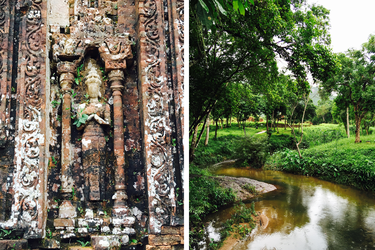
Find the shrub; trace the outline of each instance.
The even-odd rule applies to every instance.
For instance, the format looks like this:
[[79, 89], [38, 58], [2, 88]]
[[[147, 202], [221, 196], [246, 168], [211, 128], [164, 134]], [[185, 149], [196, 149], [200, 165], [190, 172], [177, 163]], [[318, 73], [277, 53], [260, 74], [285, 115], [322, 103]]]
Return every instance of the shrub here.
[[235, 157], [241, 165], [245, 165], [249, 164], [255, 168], [261, 168], [264, 164], [268, 155], [268, 146], [267, 139], [263, 137], [242, 137], [237, 141], [237, 145], [235, 148]]
[[253, 194], [257, 194], [258, 192], [256, 190], [255, 186], [250, 184], [251, 183], [248, 183], [246, 184], [242, 187], [250, 193]]
[[287, 150], [275, 153], [268, 161], [268, 165], [272, 167], [276, 166], [280, 170], [293, 173], [314, 176], [341, 184], [353, 186], [359, 189], [373, 191], [375, 191], [375, 148], [357, 148], [353, 150], [352, 148], [339, 148], [335, 150], [332, 150], [333, 146], [326, 149], [311, 149], [303, 151], [303, 158], [299, 158], [298, 153], [294, 150]]
[[230, 135], [219, 137], [217, 140], [211, 140], [208, 147], [204, 146], [202, 141], [195, 152], [194, 164], [206, 166], [214, 164], [225, 160], [232, 157], [233, 151], [233, 147], [236, 136]]
[[200, 176], [191, 178], [190, 177], [189, 184], [189, 195], [191, 198], [189, 201], [189, 215], [190, 223], [193, 224], [197, 223], [201, 221], [203, 217], [210, 213], [217, 211], [219, 207], [235, 202], [236, 196], [231, 189], [222, 188], [217, 181], [210, 177], [204, 176]]
[[282, 150], [286, 148], [293, 149], [295, 149], [295, 143], [293, 137], [290, 135], [284, 134], [280, 134], [282, 135], [275, 135], [271, 136], [268, 142], [269, 144], [269, 151], [272, 155], [275, 151], [279, 151]]

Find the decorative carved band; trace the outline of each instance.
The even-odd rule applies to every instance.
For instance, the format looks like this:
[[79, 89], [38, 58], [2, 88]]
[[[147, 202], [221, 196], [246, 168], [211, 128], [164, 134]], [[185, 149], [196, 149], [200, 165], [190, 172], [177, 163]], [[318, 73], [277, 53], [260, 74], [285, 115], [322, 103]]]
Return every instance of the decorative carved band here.
[[8, 133], [10, 119], [9, 114], [10, 112], [9, 107], [7, 104], [7, 100], [10, 96], [9, 90], [7, 82], [6, 72], [4, 70], [7, 64], [8, 55], [7, 54], [8, 33], [6, 25], [9, 19], [5, 11], [6, 11], [8, 2], [5, 0], [1, 0], [0, 3], [0, 147], [4, 147], [8, 139]]
[[43, 87], [45, 83], [41, 69], [44, 64], [45, 44], [45, 35], [42, 29], [45, 22], [42, 17], [42, 11], [45, 5], [42, 0], [33, 0], [27, 12], [21, 38], [25, 40], [25, 47], [21, 47], [22, 53], [25, 60], [24, 66], [21, 70], [20, 81], [20, 95], [18, 127], [19, 138], [16, 142], [16, 166], [14, 176], [14, 205], [12, 208], [12, 219], [15, 227], [27, 228], [24, 238], [36, 238], [40, 237], [42, 233], [43, 221], [41, 217], [43, 210], [42, 208], [44, 199], [42, 193], [44, 189], [44, 178], [43, 148], [45, 136], [43, 132], [44, 126], [42, 122], [43, 113], [42, 108], [44, 105], [45, 97]]
[[140, 22], [139, 33], [146, 36], [140, 40], [140, 71], [142, 75], [141, 80], [143, 103], [144, 122], [145, 152], [147, 171], [147, 177], [149, 197], [150, 226], [150, 233], [157, 234], [161, 232], [161, 225], [174, 225], [174, 219], [176, 207], [176, 203], [173, 183], [172, 160], [171, 131], [168, 106], [169, 99], [166, 78], [165, 58], [163, 54], [164, 45], [163, 24], [161, 2], [153, 0], [147, 0], [139, 3]]
[[172, 0], [167, 3], [169, 3], [170, 21], [171, 31], [171, 40], [172, 58], [175, 57], [176, 63], [172, 65], [173, 91], [174, 103], [174, 107], [176, 127], [176, 141], [177, 141], [176, 145], [178, 156], [178, 167], [176, 166], [176, 172], [179, 168], [180, 173], [175, 175], [176, 181], [180, 178], [181, 180], [181, 194], [179, 197], [182, 202], [184, 199], [184, 169], [183, 171], [184, 163], [184, 158], [183, 153], [184, 151], [182, 137], [183, 139], [184, 117], [184, 108], [183, 104], [184, 96], [184, 0]]

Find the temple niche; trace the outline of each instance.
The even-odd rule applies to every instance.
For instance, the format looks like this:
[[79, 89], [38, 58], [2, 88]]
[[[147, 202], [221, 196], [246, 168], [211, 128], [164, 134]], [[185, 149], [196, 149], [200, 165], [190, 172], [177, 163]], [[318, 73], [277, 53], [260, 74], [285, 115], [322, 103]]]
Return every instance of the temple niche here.
[[0, 38], [0, 186], [0, 245], [13, 248], [73, 249], [84, 244], [93, 249], [181, 249], [184, 243], [183, 233], [184, 163], [182, 136], [183, 132], [184, 20], [183, 0], [110, 0], [24, 0], [12, 1], [0, 0], [0, 28], [3, 34]]

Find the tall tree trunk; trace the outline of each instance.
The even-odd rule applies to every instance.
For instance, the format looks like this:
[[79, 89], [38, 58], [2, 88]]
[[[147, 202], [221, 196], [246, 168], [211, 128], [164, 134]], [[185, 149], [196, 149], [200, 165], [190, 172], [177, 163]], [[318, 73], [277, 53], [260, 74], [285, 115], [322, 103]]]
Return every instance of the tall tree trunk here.
[[226, 122], [226, 127], [228, 128], [229, 127], [228, 123], [229, 117], [227, 117]]
[[210, 127], [209, 124], [210, 126], [209, 116], [207, 116], [206, 121], [206, 134], [205, 141], [204, 145], [206, 146], [208, 145], [209, 137], [209, 131]]
[[347, 120], [346, 118], [347, 130], [347, 135], [349, 139], [350, 137], [349, 122], [349, 107], [347, 107], [347, 113], [346, 111], [347, 115], [346, 113], [347, 117], [346, 115]]
[[216, 141], [217, 137], [218, 125], [218, 120], [215, 121], [216, 125], [215, 130], [215, 134], [214, 138]]
[[276, 126], [277, 132], [278, 133], [279, 133], [278, 126], [278, 122]]
[[232, 124], [231, 117], [232, 116], [229, 117], [230, 121], [230, 128], [231, 126], [231, 122]]
[[220, 119], [221, 123], [221, 129], [223, 129], [223, 119], [222, 118]]
[[287, 120], [285, 115], [284, 117], [284, 124], [285, 122], [284, 130], [286, 130], [287, 126]]
[[268, 121], [268, 117], [266, 114], [266, 125], [267, 135], [269, 131]]
[[307, 98], [305, 100], [305, 105], [302, 118], [301, 125], [301, 133], [300, 140], [297, 142], [296, 136], [294, 132], [294, 127], [292, 126], [291, 125], [292, 133], [294, 136], [294, 137], [296, 144], [297, 150], [300, 158], [302, 158], [301, 152], [300, 151], [299, 146], [302, 141], [303, 137], [303, 123], [306, 110], [309, 99], [309, 95], [307, 95]]
[[241, 124], [240, 119], [241, 118], [237, 117], [238, 127], [241, 128]]
[[245, 130], [246, 124], [246, 119], [243, 124], [244, 137], [245, 135], [246, 137], [246, 128]]
[[355, 124], [356, 128], [355, 133], [355, 143], [359, 143], [360, 141], [360, 128], [361, 118], [360, 116], [356, 114], [356, 111], [355, 113]]
[[196, 140], [198, 132], [198, 127], [197, 125], [194, 131], [191, 143], [189, 155], [190, 162], [192, 162], [194, 159], [194, 155], [196, 147]]
[[273, 110], [271, 124], [271, 130], [272, 128], [272, 124], [273, 122], [273, 127], [274, 131], [276, 131], [275, 127], [275, 123], [274, 110]]

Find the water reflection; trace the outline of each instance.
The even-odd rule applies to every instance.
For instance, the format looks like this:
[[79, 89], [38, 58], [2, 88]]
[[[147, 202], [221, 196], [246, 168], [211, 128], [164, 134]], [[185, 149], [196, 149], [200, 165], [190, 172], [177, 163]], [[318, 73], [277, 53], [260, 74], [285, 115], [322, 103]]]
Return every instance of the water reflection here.
[[[235, 249], [249, 249], [253, 250], [262, 249], [320, 249], [375, 249], [375, 196], [371, 194], [344, 186], [309, 177], [287, 174], [280, 172], [230, 168], [222, 168], [217, 170], [216, 174], [250, 178], [271, 183], [277, 186], [278, 190], [263, 195], [255, 199], [255, 209], [265, 214], [269, 219], [269, 224], [265, 229], [259, 228], [252, 233], [248, 239], [236, 245]], [[226, 220], [232, 212], [232, 208], [228, 208], [209, 216], [211, 237], [216, 237], [220, 222]]]

